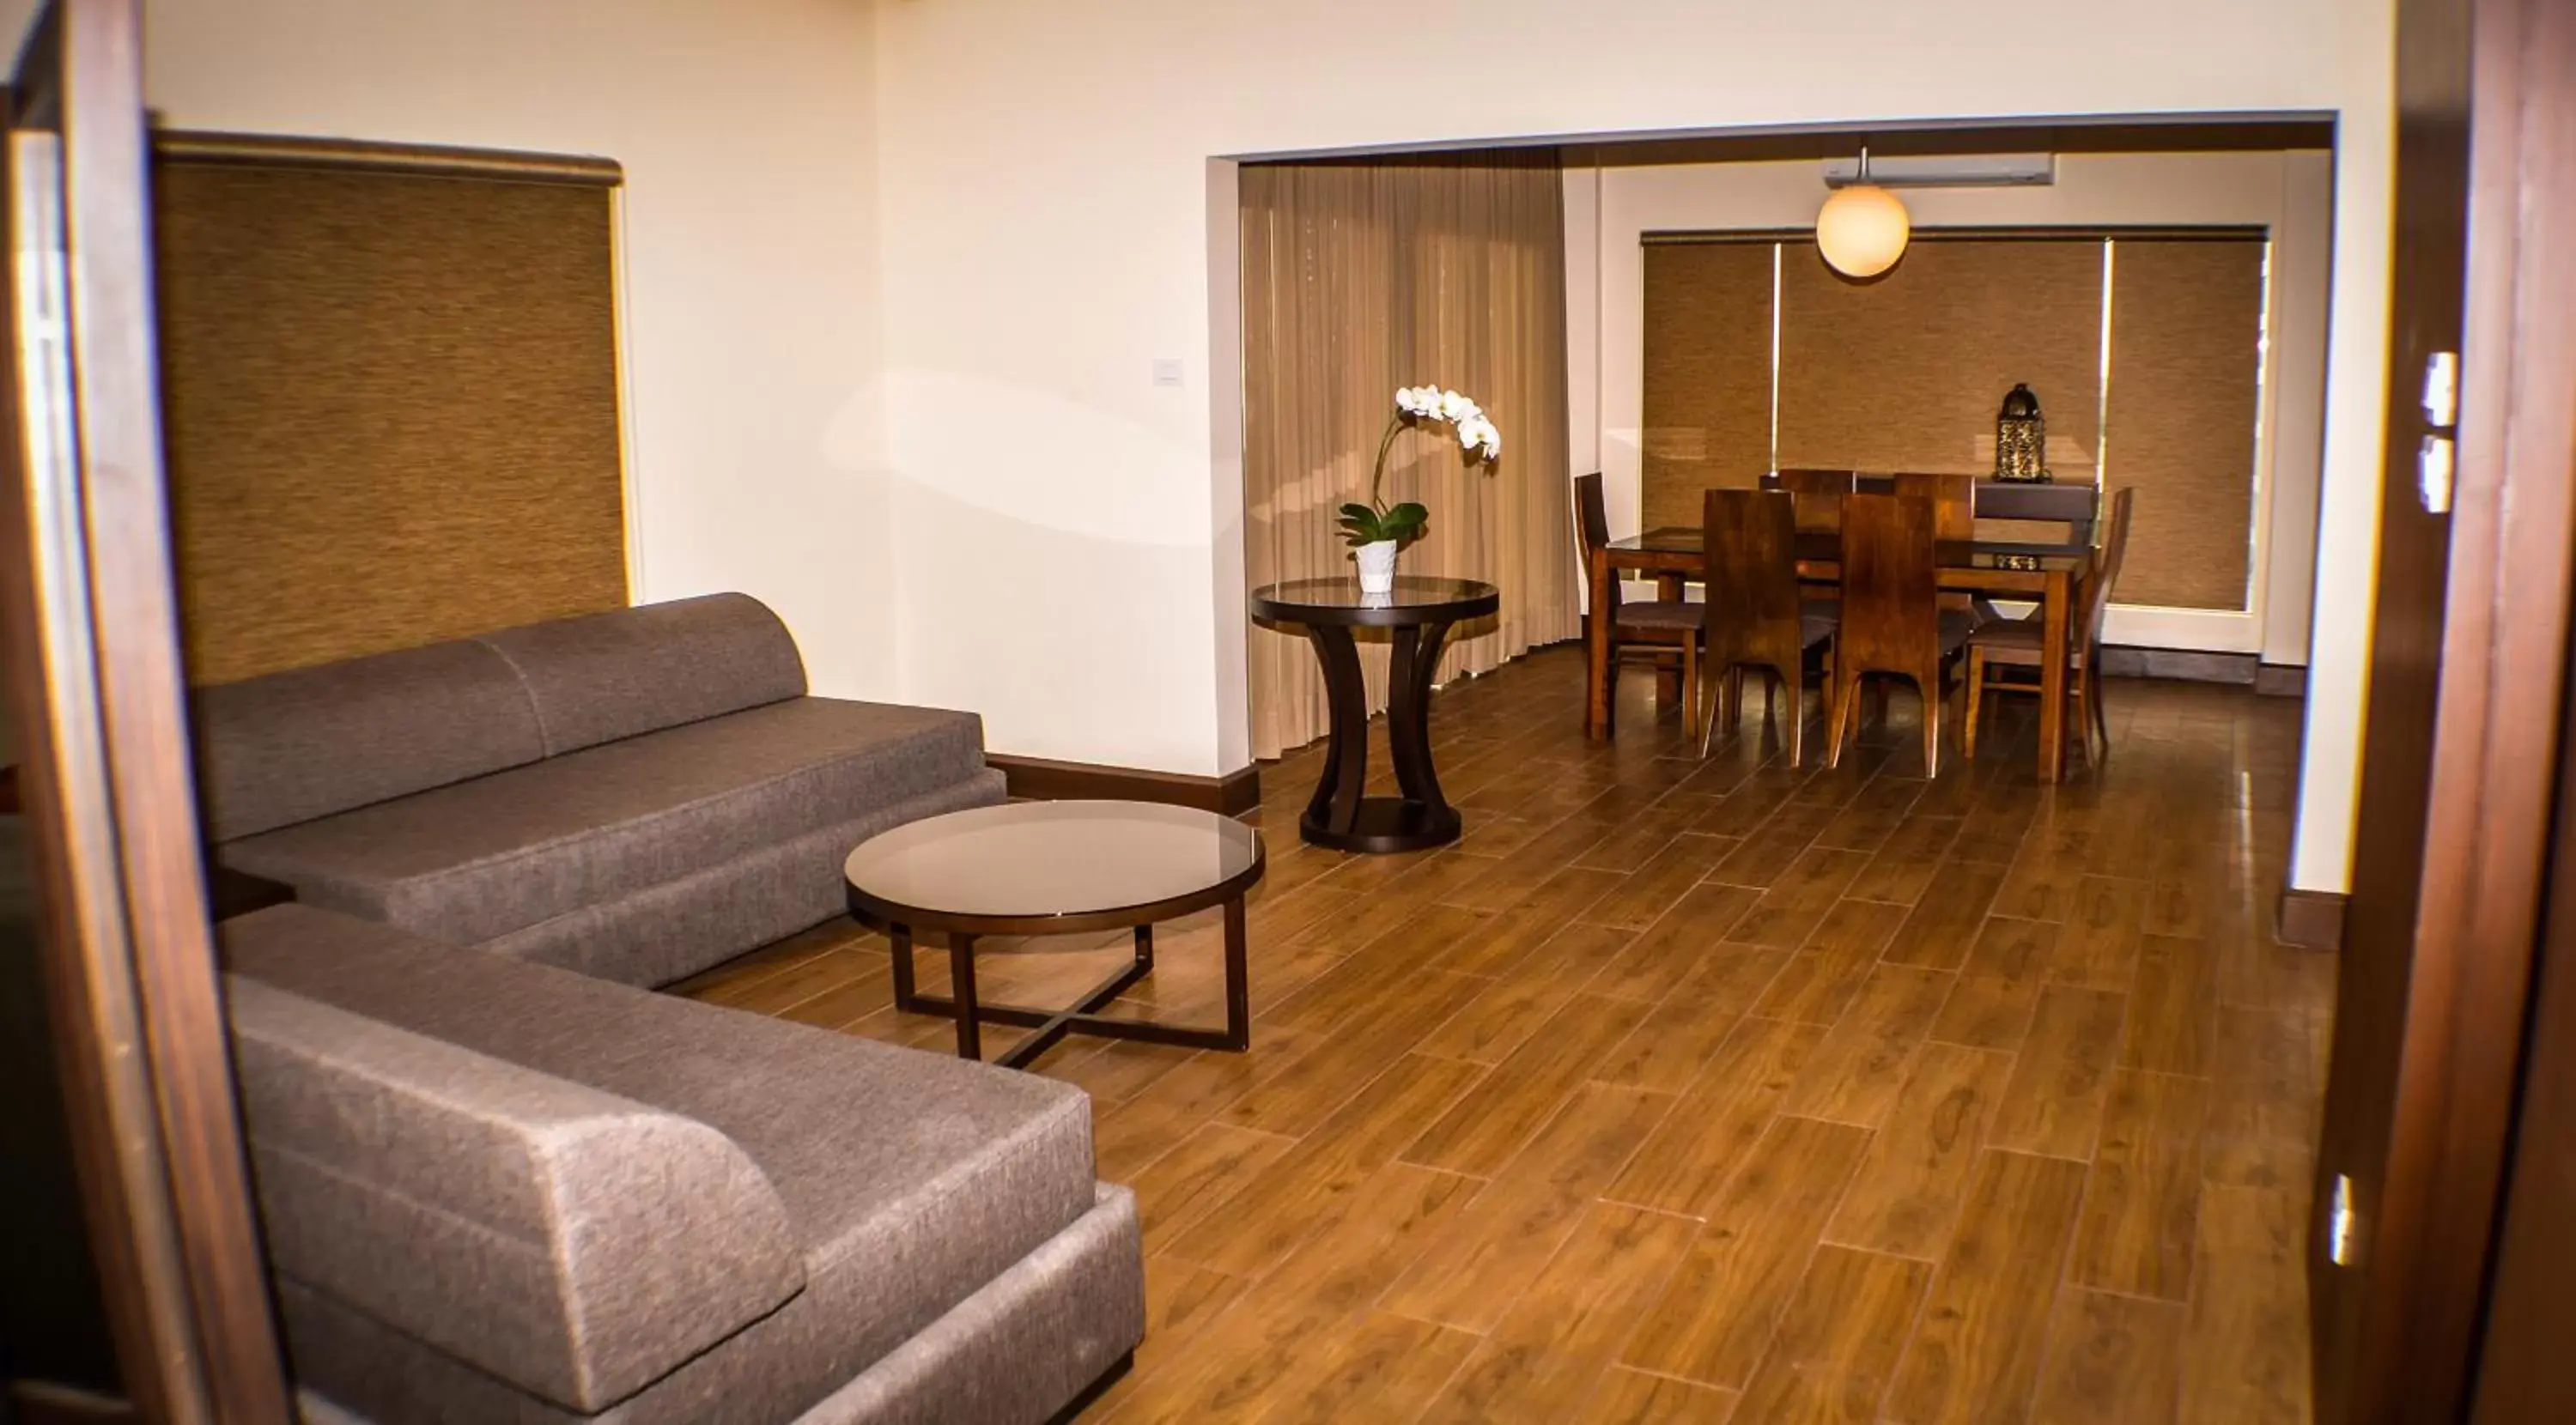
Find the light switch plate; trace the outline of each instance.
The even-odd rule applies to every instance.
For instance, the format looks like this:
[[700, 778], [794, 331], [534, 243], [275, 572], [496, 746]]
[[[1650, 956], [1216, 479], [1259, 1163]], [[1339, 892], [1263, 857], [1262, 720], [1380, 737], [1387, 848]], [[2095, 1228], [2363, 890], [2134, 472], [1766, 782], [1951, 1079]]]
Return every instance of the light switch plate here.
[[2457, 424], [2459, 363], [2457, 353], [2441, 350], [2427, 357], [2420, 405], [2427, 423], [2437, 428], [2448, 429]]
[[1180, 387], [1184, 381], [1182, 360], [1175, 358], [1156, 358], [1152, 365], [1153, 384], [1158, 387]]
[[2422, 438], [2419, 450], [2419, 495], [2423, 507], [2429, 514], [2446, 515], [2451, 511], [2456, 470], [2456, 456], [2454, 442], [2447, 436], [2428, 434]]

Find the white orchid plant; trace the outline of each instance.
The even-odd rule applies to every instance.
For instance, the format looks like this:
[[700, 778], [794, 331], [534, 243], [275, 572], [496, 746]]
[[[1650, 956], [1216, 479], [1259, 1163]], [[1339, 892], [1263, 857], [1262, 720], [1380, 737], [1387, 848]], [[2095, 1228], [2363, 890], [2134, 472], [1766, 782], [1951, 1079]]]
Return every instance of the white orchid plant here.
[[1355, 502], [1341, 505], [1339, 523], [1349, 544], [1355, 547], [1387, 540], [1402, 542], [1418, 539], [1426, 528], [1429, 512], [1424, 505], [1408, 501], [1389, 506], [1383, 502], [1382, 489], [1388, 452], [1396, 436], [1405, 428], [1440, 424], [1450, 427], [1470, 464], [1490, 466], [1502, 449], [1499, 430], [1475, 401], [1459, 392], [1427, 386], [1400, 388], [1395, 394], [1395, 409], [1378, 446], [1367, 505]]

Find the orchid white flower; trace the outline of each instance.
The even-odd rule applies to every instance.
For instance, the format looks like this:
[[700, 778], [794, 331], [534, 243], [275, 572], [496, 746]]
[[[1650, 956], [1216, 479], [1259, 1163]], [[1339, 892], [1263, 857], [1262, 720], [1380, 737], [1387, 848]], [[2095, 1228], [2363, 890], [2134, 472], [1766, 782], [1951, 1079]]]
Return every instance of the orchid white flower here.
[[1461, 421], [1478, 413], [1474, 402], [1457, 391], [1441, 391], [1439, 398], [1439, 415], [1442, 420], [1453, 422]]

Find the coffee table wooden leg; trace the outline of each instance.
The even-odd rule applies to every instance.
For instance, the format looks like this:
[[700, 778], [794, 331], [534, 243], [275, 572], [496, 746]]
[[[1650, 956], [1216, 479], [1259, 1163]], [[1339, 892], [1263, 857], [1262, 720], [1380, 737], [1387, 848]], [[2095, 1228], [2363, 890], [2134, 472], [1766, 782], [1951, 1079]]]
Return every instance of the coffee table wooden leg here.
[[974, 936], [953, 932], [948, 936], [957, 1030], [957, 1050], [960, 1058], [981, 1061], [980, 1024], [972, 949]]
[[900, 1010], [914, 1013], [919, 1007], [916, 985], [912, 935], [909, 926], [890, 925], [892, 982], [895, 1006]]
[[1250, 1017], [1248, 993], [1246, 905], [1241, 896], [1224, 903], [1224, 942], [1227, 1012], [1227, 1048], [1236, 1051], [1248, 1049], [1250, 1041]]

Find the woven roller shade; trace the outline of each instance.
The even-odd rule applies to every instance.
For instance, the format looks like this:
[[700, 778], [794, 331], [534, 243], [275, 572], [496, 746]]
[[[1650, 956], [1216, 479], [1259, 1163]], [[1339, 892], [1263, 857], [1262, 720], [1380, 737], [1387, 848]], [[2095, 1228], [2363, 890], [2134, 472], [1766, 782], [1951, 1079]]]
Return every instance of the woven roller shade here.
[[612, 251], [612, 190], [602, 183], [423, 174], [389, 166], [245, 162], [237, 148], [216, 162], [166, 152], [156, 166], [158, 270], [165, 419], [185, 647], [191, 681], [206, 684], [625, 604], [627, 597]]
[[1642, 528], [1698, 524], [1703, 512], [1702, 491], [1712, 487], [1751, 487], [1771, 468], [1771, 357], [1774, 246], [1769, 242], [1648, 244], [1643, 251], [1644, 311], [1642, 394]]
[[1782, 273], [1778, 459], [1782, 467], [1983, 474], [1992, 470], [1995, 421], [2002, 395], [2018, 382], [2032, 386], [2048, 419], [2050, 463], [2060, 479], [2090, 480], [2094, 473], [2101, 363], [2102, 243], [2097, 240], [1927, 240], [1915, 242], [1892, 272], [1871, 282], [1852, 282], [1827, 269], [1812, 243], [1786, 244]]
[[2252, 240], [2119, 240], [2115, 250], [2106, 481], [2109, 488], [2136, 487], [2130, 548], [2116, 596], [2122, 604], [2237, 611], [2247, 607], [2258, 409], [2265, 242]]

